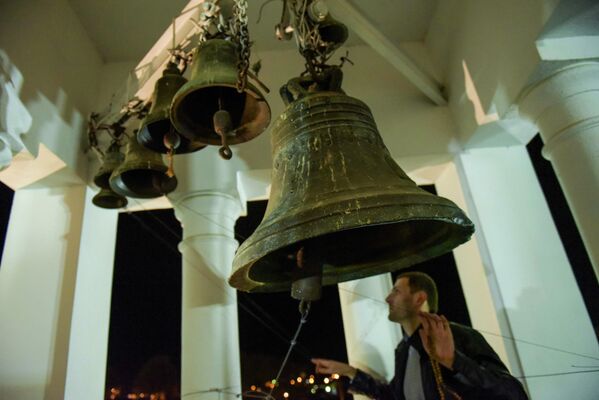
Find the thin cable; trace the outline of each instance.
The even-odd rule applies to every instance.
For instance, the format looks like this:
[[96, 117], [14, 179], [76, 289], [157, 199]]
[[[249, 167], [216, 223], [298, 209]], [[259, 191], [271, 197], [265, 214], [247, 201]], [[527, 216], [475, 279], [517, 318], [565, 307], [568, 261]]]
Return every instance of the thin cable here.
[[[271, 328], [275, 328], [280, 332], [279, 337], [287, 344], [291, 343], [290, 342], [286, 335], [285, 329], [283, 329], [279, 323], [266, 311], [258, 304], [251, 299], [251, 296], [245, 293], [240, 293], [244, 296], [239, 296], [238, 298], [251, 303], [255, 307], [256, 307], [261, 314], [263, 318], [267, 318]], [[310, 360], [311, 358], [309, 351], [300, 343], [296, 344], [296, 349], [306, 360]], [[276, 333], [273, 329], [271, 332]]]
[[[285, 342], [290, 344], [289, 348], [276, 377], [276, 382], [278, 382], [285, 366], [293, 349], [297, 343], [297, 339], [303, 325], [307, 320], [307, 312], [303, 314], [293, 339], [289, 342], [277, 332], [269, 324], [254, 313], [247, 306], [238, 301], [240, 307], [270, 331]], [[202, 268], [198, 268], [186, 258], [176, 249], [160, 236], [152, 229], [138, 216], [133, 212], [129, 212], [140, 224], [143, 228], [150, 232], [157, 239], [165, 244], [167, 248], [179, 255], [188, 263], [202, 274], [206, 278], [215, 282], [220, 289], [229, 297], [233, 298], [232, 294], [222, 286], [221, 282], [214, 279], [203, 272]], [[555, 348], [531, 342], [480, 330], [479, 332], [496, 336], [555, 351], [592, 359], [599, 360], [598, 358]], [[574, 371], [516, 377], [516, 379], [525, 379], [547, 377], [599, 372], [599, 369]], [[273, 386], [268, 394], [264, 396], [256, 396], [247, 395], [247, 397], [261, 398], [273, 400], [276, 399], [272, 395], [276, 386]], [[385, 302], [342, 288], [339, 289], [367, 299], [380, 303]], [[188, 393], [191, 394], [204, 394], [212, 392], [226, 393], [221, 389], [211, 389], [207, 391]], [[581, 368], [595, 368], [592, 366], [577, 366], [573, 365], [572, 367]], [[240, 393], [228, 392], [226, 394], [232, 394], [239, 398]], [[273, 318], [261, 308], [259, 309], [270, 318]], [[160, 221], [156, 216], [150, 213], [153, 219]], [[209, 218], [205, 218], [212, 222]]]
[[300, 332], [303, 325], [307, 322], [307, 318], [310, 308], [310, 302], [304, 302], [303, 299], [300, 305], [301, 315], [300, 322], [293, 338], [290, 343], [290, 346], [276, 376], [275, 381], [267, 397], [269, 399], [273, 399], [272, 394], [279, 380], [283, 370], [296, 343]]
[[595, 369], [597, 370], [583, 371], [562, 372], [560, 373], [541, 374], [537, 375], [528, 375], [521, 377], [515, 377], [518, 379], [524, 379], [537, 378], [544, 377], [559, 376], [577, 374], [584, 373], [588, 373], [599, 372], [599, 369]]
[[[236, 239], [238, 238], [244, 241], [248, 239], [243, 236], [239, 234], [238, 234], [233, 230], [209, 218], [205, 215], [200, 213], [186, 205], [182, 204], [177, 204], [178, 207], [182, 207], [187, 209], [188, 210], [201, 217], [215, 225], [222, 228], [228, 233], [232, 233]], [[166, 195], [165, 196], [173, 205], [177, 202], [173, 199], [172, 199]]]
[[256, 21], [256, 24], [259, 24], [261, 20], [263, 11], [266, 5], [276, 0], [267, 0], [263, 2], [263, 3], [260, 7], [258, 13], [258, 17]]
[[[481, 329], [477, 329], [471, 328], [481, 333], [487, 334], [498, 337], [538, 347], [563, 353], [568, 354], [599, 361], [598, 357], [591, 356], [574, 352], [553, 347], [529, 341], [521, 339], [518, 339], [508, 336], [487, 331]], [[385, 302], [378, 299], [374, 298], [346, 289], [339, 287], [338, 289], [375, 302], [379, 303], [386, 304]]]
[[186, 393], [182, 395], [182, 397], [199, 394], [200, 395], [211, 393], [218, 393], [220, 399], [220, 394], [228, 394], [233, 395], [237, 397], [241, 397], [241, 393], [235, 392], [229, 390], [227, 390], [237, 386], [236, 384], [235, 386], [231, 386], [223, 388], [212, 388], [205, 390], [200, 390]]
[[[486, 331], [477, 328], [479, 332], [506, 339], [554, 351], [599, 361], [599, 358], [557, 348], [521, 339], [512, 338], [508, 336]], [[238, 301], [239, 306], [251, 316], [258, 320], [264, 326], [281, 339], [287, 342], [287, 340], [282, 337], [280, 333], [275, 331], [266, 321], [264, 321], [250, 310], [248, 306]], [[180, 204], [182, 206], [208, 221], [245, 240], [242, 236], [237, 234], [232, 230], [220, 224], [186, 205]], [[169, 248], [178, 254], [181, 254], [169, 244], [164, 239], [160, 237], [138, 217], [134, 216], [146, 230], [159, 240], [165, 242]], [[290, 347], [277, 377], [277, 382], [281, 372], [285, 365], [296, 340], [302, 325], [301, 321], [294, 337], [290, 343]], [[385, 302], [350, 290], [338, 287], [339, 289], [357, 296], [382, 304], [386, 304]], [[599, 370], [593, 370], [589, 371], [578, 371], [545, 375], [532, 376], [530, 377], [553, 376], [564, 374], [569, 374], [595, 372]], [[260, 312], [272, 319], [272, 317], [263, 309], [255, 303]], [[218, 282], [219, 286], [229, 297], [233, 296]], [[193, 267], [209, 279], [211, 278], [204, 274], [201, 268]], [[157, 217], [150, 213], [150, 215], [161, 223], [161, 225], [165, 226]], [[142, 204], [137, 202], [144, 211], [150, 211], [143, 208]], [[269, 395], [270, 399], [274, 387]], [[190, 261], [184, 258], [186, 262]], [[134, 215], [134, 213], [129, 214]]]
[[[148, 231], [156, 238], [164, 244], [170, 250], [174, 252], [177, 256], [181, 256], [182, 259], [195, 269], [207, 279], [215, 283], [219, 289], [220, 289], [233, 300], [233, 295], [223, 286], [221, 281], [217, 281], [214, 277], [207, 274], [202, 269], [195, 266], [190, 260], [183, 256], [181, 252], [169, 243], [163, 238], [157, 235], [155, 231], [150, 228], [141, 218], [133, 213], [129, 213], [132, 217], [138, 221], [142, 227]], [[289, 340], [283, 335], [275, 330], [270, 324], [255, 313], [245, 304], [242, 302], [237, 302], [240, 308], [255, 319], [268, 330], [285, 343], [290, 344]], [[257, 307], [262, 315], [265, 316], [272, 321], [273, 317], [261, 307]], [[159, 220], [156, 216], [151, 213], [149, 214], [154, 218]], [[309, 357], [304, 354], [304, 356]]]
[[480, 329], [476, 329], [481, 333], [483, 333], [503, 338], [530, 345], [567, 354], [595, 360], [599, 361], [598, 357], [591, 356], [574, 352], [553, 347], [521, 339], [517, 339], [507, 336], [486, 331]]
[[[153, 213], [153, 210], [144, 209], [143, 204], [136, 199], [135, 198], [131, 198], [143, 211], [148, 212], [148, 214], [170, 233], [172, 234], [173, 238], [174, 238], [180, 241], [181, 239], [181, 235], [177, 232], [175, 231], [163, 221], [159, 218]], [[131, 215], [135, 212], [127, 210], [127, 214]]]

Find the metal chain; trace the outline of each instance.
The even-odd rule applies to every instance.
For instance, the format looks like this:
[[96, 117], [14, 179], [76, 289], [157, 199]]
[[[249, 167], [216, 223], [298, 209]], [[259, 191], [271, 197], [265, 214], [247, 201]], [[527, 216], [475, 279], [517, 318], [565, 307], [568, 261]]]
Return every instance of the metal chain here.
[[290, 9], [293, 15], [293, 22], [297, 45], [301, 55], [306, 59], [306, 73], [313, 75], [324, 71], [328, 67], [326, 63], [331, 57], [338, 46], [338, 43], [330, 43], [323, 40], [321, 36], [318, 24], [310, 21], [307, 15], [307, 8], [312, 0], [288, 0]]
[[235, 18], [234, 25], [235, 38], [238, 48], [238, 62], [237, 66], [238, 70], [237, 90], [240, 94], [245, 90], [245, 86], [247, 81], [247, 76], [249, 67], [250, 51], [247, 10], [248, 5], [246, 0], [235, 0], [234, 13]]
[[202, 3], [200, 12], [199, 21], [192, 19], [191, 20], [198, 29], [199, 33], [199, 38], [198, 42], [202, 43], [208, 39], [210, 35], [210, 31], [211, 27], [216, 27], [219, 32], [220, 30], [221, 9], [219, 3], [220, 0], [214, 0], [210, 1], [206, 1]]

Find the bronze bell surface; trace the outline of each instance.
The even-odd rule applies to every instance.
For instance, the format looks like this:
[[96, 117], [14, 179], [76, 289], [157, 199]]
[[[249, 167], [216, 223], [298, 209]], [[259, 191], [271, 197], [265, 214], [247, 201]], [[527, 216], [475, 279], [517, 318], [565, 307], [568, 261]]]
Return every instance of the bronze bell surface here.
[[236, 47], [233, 42], [222, 39], [211, 39], [204, 42], [198, 47], [191, 66], [191, 74], [190, 81], [181, 87], [173, 99], [171, 110], [171, 119], [177, 131], [190, 140], [212, 145], [222, 145], [221, 136], [216, 132], [214, 122], [217, 111], [225, 111], [229, 114], [230, 124], [226, 133], [226, 142], [231, 145], [249, 141], [264, 131], [270, 121], [270, 108], [264, 97], [258, 89], [248, 81], [242, 94], [237, 91], [238, 71], [237, 67], [238, 59]]
[[[309, 300], [318, 298], [319, 288], [307, 288], [302, 285], [311, 279], [326, 285], [370, 276], [404, 268], [442, 254], [467, 241], [474, 232], [474, 225], [453, 202], [420, 189], [393, 160], [378, 131], [370, 110], [363, 102], [339, 92], [326, 91], [309, 94], [290, 103], [272, 129], [273, 166], [271, 194], [264, 218], [258, 228], [238, 249], [233, 262], [233, 272], [229, 280], [231, 286], [244, 291], [265, 292], [284, 291], [293, 287], [292, 297]], [[308, 297], [294, 295], [294, 291], [312, 291]]]
[[109, 179], [110, 187], [116, 192], [127, 197], [140, 198], [152, 198], [159, 197], [172, 191], [177, 187], [177, 180], [175, 176], [169, 177], [166, 173], [168, 169], [163, 161], [161, 154], [157, 153], [146, 148], [139, 144], [135, 134], [129, 138], [124, 162], [113, 172]]
[[102, 165], [94, 178], [95, 185], [99, 187], [100, 191], [93, 197], [92, 202], [95, 205], [101, 208], [112, 209], [118, 209], [126, 206], [128, 202], [125, 197], [114, 192], [110, 187], [109, 182], [109, 178], [113, 171], [120, 165], [124, 158], [117, 144], [112, 144], [106, 153]]
[[92, 203], [98, 207], [108, 209], [117, 209], [125, 207], [128, 203], [127, 198], [118, 194], [109, 187], [107, 188], [101, 188], [99, 192], [92, 198]]
[[174, 147], [174, 153], [179, 154], [194, 152], [202, 149], [206, 146], [198, 141], [194, 141], [180, 135], [175, 130], [170, 120], [170, 110], [172, 99], [176, 93], [187, 81], [174, 63], [169, 62], [163, 73], [163, 76], [157, 80], [151, 99], [151, 107], [148, 114], [142, 123], [141, 127], [137, 135], [138, 142], [144, 146], [154, 151], [161, 153], [167, 153], [170, 151], [169, 147]]

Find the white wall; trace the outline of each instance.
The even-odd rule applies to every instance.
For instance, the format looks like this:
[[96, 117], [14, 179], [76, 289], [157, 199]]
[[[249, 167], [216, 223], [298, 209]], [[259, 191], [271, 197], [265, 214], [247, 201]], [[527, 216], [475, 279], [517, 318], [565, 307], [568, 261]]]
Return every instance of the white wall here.
[[474, 113], [473, 105], [466, 95], [463, 62], [467, 66], [485, 112], [496, 112], [502, 116], [508, 111], [540, 60], [536, 47], [536, 41], [559, 0], [518, 0], [496, 1], [464, 0], [444, 0], [438, 2], [438, 7], [427, 36], [426, 43], [436, 64], [441, 66], [449, 98], [449, 105], [459, 128], [460, 142], [465, 143], [478, 128]]
[[20, 190], [15, 193], [0, 271], [0, 348], [0, 399], [63, 399], [77, 268], [85, 187], [81, 185], [64, 188], [55, 188]]
[[89, 37], [66, 0], [35, 0], [26, 2], [16, 1], [6, 1], [2, 3], [0, 14], [0, 46], [8, 55], [13, 63], [21, 72], [24, 79], [21, 94], [21, 98], [33, 117], [33, 124], [24, 141], [29, 152], [37, 156], [39, 143], [43, 143], [81, 177], [85, 177], [87, 169], [87, 162], [81, 151], [87, 144], [86, 132], [87, 118], [94, 104], [99, 82], [99, 74], [102, 61]]

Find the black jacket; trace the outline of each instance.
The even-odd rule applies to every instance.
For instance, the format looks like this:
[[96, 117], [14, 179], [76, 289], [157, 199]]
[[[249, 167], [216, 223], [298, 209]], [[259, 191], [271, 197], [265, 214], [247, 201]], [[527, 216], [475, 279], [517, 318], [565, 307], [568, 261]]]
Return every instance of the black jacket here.
[[[450, 324], [454, 339], [456, 352], [452, 371], [441, 366], [443, 379], [448, 388], [454, 391], [464, 400], [524, 400], [528, 398], [520, 382], [509, 374], [508, 370], [484, 338], [476, 330], [454, 323]], [[395, 351], [395, 375], [389, 384], [379, 382], [359, 369], [354, 379], [350, 383], [349, 389], [355, 392], [361, 393], [378, 400], [411, 400], [404, 397], [403, 386], [404, 371], [407, 361], [409, 345], [412, 345], [420, 353], [420, 363], [423, 388], [426, 400], [438, 400], [439, 396], [430, 360], [422, 345], [419, 333], [415, 332], [410, 338], [401, 341]], [[446, 400], [455, 399], [450, 393], [446, 392]]]

